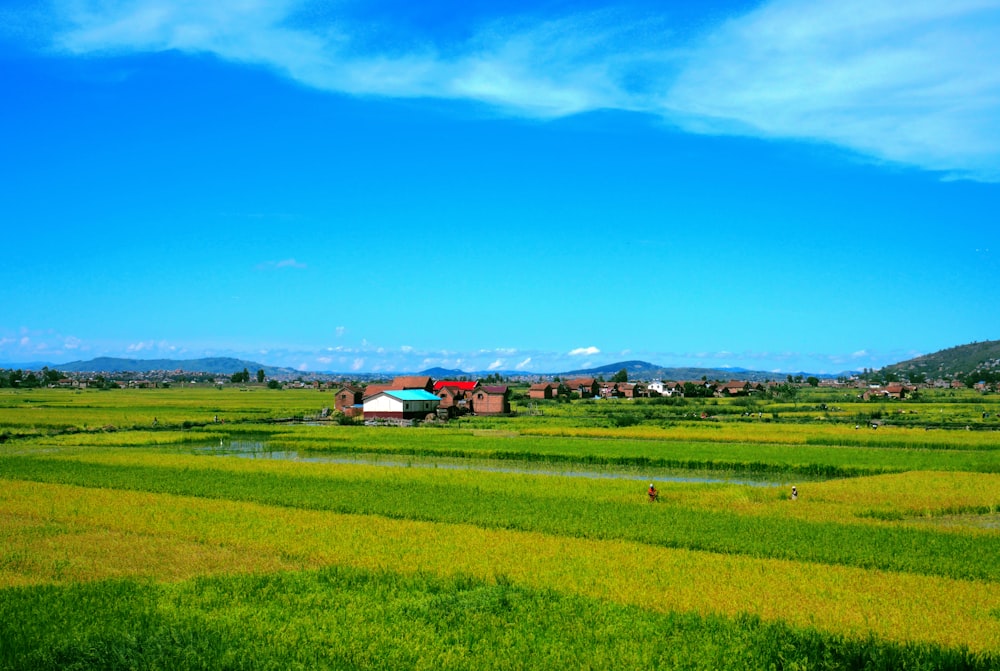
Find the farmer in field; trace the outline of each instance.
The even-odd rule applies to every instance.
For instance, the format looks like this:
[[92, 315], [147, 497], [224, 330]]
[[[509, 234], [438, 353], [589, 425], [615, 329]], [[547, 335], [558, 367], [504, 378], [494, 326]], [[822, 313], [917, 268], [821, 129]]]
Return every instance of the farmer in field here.
[[658, 492], [652, 483], [650, 483], [648, 491], [649, 501], [654, 503], [658, 497]]
[[798, 499], [798, 494], [797, 489], [794, 485], [792, 488], [791, 494], [791, 498], [793, 501]]

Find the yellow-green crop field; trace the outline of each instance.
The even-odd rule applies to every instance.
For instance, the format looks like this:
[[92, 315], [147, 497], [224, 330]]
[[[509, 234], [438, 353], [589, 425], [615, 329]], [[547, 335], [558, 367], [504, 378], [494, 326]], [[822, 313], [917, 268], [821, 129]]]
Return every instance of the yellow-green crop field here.
[[[877, 430], [825, 419], [751, 422], [742, 417], [680, 421], [642, 403], [627, 408], [642, 420], [625, 426], [599, 426], [599, 418], [623, 411], [594, 404], [551, 405], [552, 416], [524, 415], [403, 428], [271, 421], [314, 414], [333, 400], [318, 390], [0, 391], [0, 622], [0, 669], [164, 668], [341, 669], [410, 668], [987, 669], [1000, 667], [1000, 437], [988, 420], [1000, 405], [989, 397], [927, 405], [984, 421], [968, 430], [881, 423]], [[653, 481], [660, 499], [651, 504], [644, 493]]]

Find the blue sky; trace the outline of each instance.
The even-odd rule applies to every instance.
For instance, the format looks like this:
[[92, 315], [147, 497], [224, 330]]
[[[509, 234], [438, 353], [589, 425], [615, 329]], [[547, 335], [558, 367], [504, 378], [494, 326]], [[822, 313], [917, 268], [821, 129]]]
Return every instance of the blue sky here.
[[384, 2], [79, 0], [38, 3], [14, 1], [0, 7], [0, 212], [4, 259], [0, 266], [0, 362], [63, 362], [100, 356], [167, 357], [235, 356], [309, 371], [415, 371], [430, 367], [555, 372], [637, 358], [669, 366], [738, 366], [757, 370], [831, 372], [880, 366], [954, 345], [999, 338], [1000, 84], [1000, 1], [779, 0], [772, 2]]

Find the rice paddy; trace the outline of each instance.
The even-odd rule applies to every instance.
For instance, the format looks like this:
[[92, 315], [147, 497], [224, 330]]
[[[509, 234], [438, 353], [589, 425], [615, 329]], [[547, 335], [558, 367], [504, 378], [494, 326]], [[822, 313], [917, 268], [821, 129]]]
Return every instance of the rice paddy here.
[[[0, 393], [0, 516], [0, 669], [79, 668], [544, 668], [568, 665], [581, 668], [996, 668], [1000, 660], [1000, 435], [985, 425], [974, 431], [883, 425], [876, 431], [828, 421], [750, 424], [738, 418], [665, 426], [663, 416], [622, 428], [588, 426], [588, 404], [552, 405], [559, 418], [546, 428], [547, 417], [473, 418], [451, 425], [400, 428], [272, 423], [273, 419], [314, 414], [326, 399], [322, 393], [174, 389], [87, 393], [57, 390]], [[242, 440], [270, 451], [292, 451], [299, 459], [251, 459], [227, 447]], [[645, 496], [647, 474], [661, 492], [654, 505]], [[583, 477], [577, 470], [617, 473], [620, 477]], [[708, 477], [671, 481], [667, 473]], [[955, 415], [972, 415], [964, 405], [954, 403]], [[319, 457], [366, 457], [345, 463]], [[738, 482], [752, 472], [763, 482]]]

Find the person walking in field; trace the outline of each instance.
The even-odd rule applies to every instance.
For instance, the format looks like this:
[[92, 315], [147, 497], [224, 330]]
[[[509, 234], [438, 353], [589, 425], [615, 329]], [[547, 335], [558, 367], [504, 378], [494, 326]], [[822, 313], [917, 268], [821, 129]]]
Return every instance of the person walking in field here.
[[798, 494], [797, 489], [794, 485], [792, 488], [791, 497], [792, 501], [797, 500]]
[[648, 491], [649, 501], [654, 503], [658, 497], [658, 492], [652, 483], [650, 483]]

